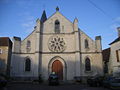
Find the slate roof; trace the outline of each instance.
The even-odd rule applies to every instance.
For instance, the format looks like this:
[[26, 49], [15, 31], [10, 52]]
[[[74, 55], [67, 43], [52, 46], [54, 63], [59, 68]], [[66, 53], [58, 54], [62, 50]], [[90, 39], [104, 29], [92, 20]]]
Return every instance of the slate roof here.
[[120, 41], [120, 37], [118, 37], [118, 38], [114, 40], [114, 41], [109, 44], [110, 45], [119, 41]]

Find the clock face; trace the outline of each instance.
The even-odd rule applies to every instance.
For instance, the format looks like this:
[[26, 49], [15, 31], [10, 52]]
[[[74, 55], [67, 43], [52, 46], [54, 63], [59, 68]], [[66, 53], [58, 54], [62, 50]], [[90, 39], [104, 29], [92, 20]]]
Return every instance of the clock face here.
[[49, 41], [48, 42], [48, 46], [50, 51], [55, 52], [63, 52], [64, 51], [66, 47], [65, 42], [63, 38], [64, 37], [56, 36], [58, 35], [50, 37]]

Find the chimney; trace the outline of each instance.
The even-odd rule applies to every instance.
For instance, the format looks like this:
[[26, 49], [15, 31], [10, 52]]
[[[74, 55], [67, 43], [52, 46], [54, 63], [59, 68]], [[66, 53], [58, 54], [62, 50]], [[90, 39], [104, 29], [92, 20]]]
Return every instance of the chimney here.
[[18, 53], [20, 52], [21, 46], [21, 38], [19, 37], [14, 36], [13, 39], [13, 49], [12, 47], [13, 50], [11, 51]]
[[118, 33], [118, 37], [120, 37], [120, 27], [117, 27]]
[[96, 46], [97, 52], [102, 52], [102, 48], [101, 41], [101, 36], [96, 36], [95, 39]]

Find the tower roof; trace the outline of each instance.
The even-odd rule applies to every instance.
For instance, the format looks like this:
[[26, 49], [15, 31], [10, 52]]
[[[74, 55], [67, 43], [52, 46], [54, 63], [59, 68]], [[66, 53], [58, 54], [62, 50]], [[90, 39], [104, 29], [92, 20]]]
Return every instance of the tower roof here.
[[41, 17], [40, 21], [43, 23], [47, 20], [47, 18], [45, 10], [44, 10]]

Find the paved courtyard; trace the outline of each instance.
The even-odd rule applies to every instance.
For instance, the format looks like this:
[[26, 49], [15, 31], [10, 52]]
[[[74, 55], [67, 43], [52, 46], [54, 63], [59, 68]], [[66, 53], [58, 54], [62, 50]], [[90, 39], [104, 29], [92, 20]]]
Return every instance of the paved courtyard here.
[[21, 83], [17, 84], [19, 83], [15, 83], [13, 84], [9, 84], [2, 90], [109, 90], [109, 89], [101, 87], [90, 87], [86, 85], [82, 85], [76, 84], [78, 85], [72, 84], [65, 84], [57, 86], [50, 86], [46, 84], [25, 84], [27, 83], [23, 84], [22, 83], [20, 84]]

